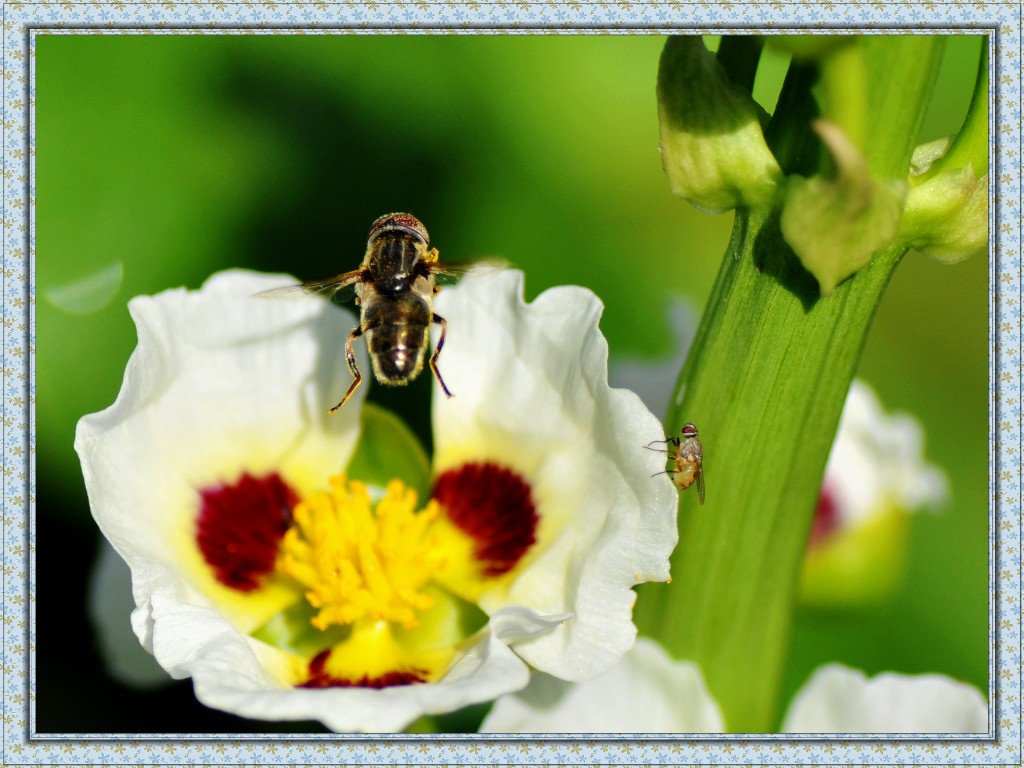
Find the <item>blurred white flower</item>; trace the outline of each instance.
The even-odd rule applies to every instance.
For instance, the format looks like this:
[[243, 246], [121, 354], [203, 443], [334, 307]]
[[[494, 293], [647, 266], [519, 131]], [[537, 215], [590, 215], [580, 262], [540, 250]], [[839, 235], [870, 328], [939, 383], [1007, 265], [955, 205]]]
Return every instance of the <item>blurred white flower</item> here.
[[972, 686], [938, 674], [906, 675], [888, 672], [869, 678], [863, 672], [833, 663], [818, 668], [807, 683], [798, 691], [790, 705], [781, 730], [788, 733], [820, 733], [941, 734], [984, 733], [988, 732], [988, 712], [984, 696]]
[[[346, 386], [341, 344], [356, 318], [326, 302], [254, 300], [253, 294], [288, 282], [288, 278], [235, 271], [216, 275], [198, 292], [175, 290], [129, 302], [140, 336], [115, 405], [80, 422], [76, 440], [94, 518], [132, 573], [134, 633], [172, 677], [193, 677], [197, 697], [209, 706], [264, 719], [319, 719], [335, 731], [400, 731], [419, 715], [448, 711], [524, 687], [532, 667], [569, 680], [583, 680], [609, 669], [633, 643], [633, 584], [668, 578], [668, 556], [675, 544], [675, 490], [666, 478], [651, 480], [659, 461], [642, 446], [660, 436], [660, 425], [632, 393], [607, 387], [607, 346], [597, 327], [602, 305], [590, 292], [576, 288], [552, 289], [529, 305], [522, 300], [522, 276], [509, 270], [471, 274], [436, 300], [450, 327], [440, 364], [455, 398], [434, 394], [435, 454], [430, 478], [415, 478], [418, 448], [377, 409], [362, 408], [365, 386], [332, 418], [325, 413]], [[422, 503], [415, 489], [432, 483], [430, 498]]]
[[824, 538], [840, 529], [858, 526], [893, 507], [908, 512], [940, 506], [948, 497], [948, 486], [944, 473], [924, 459], [924, 435], [920, 424], [908, 414], [887, 415], [873, 390], [863, 382], [855, 380], [850, 389], [826, 469], [822, 495], [830, 497], [831, 510], [819, 523], [815, 535]]
[[[671, 659], [655, 642], [642, 638], [614, 669], [586, 683], [572, 684], [537, 675], [524, 690], [500, 697], [481, 726], [482, 733], [724, 733], [724, 721], [695, 664]], [[819, 668], [796, 694], [784, 719], [783, 733], [861, 734], [930, 733], [943, 734], [986, 733], [988, 715], [985, 700], [974, 687], [940, 675], [905, 676], [888, 672], [869, 679], [863, 673], [835, 663]]]
[[924, 433], [918, 422], [908, 414], [887, 415], [871, 388], [861, 381], [853, 381], [827, 465], [801, 579], [801, 599], [805, 604], [831, 607], [872, 603], [888, 596], [899, 582], [905, 561], [908, 515], [922, 509], [938, 507], [948, 499], [948, 484], [944, 473], [924, 459]]
[[690, 662], [673, 661], [657, 642], [641, 637], [618, 665], [600, 676], [584, 683], [570, 684], [547, 675], [534, 675], [529, 685], [520, 692], [499, 697], [479, 730], [486, 733], [720, 733], [724, 731], [723, 720], [717, 705], [708, 691], [698, 667]]
[[137, 640], [132, 629], [130, 615], [135, 606], [132, 595], [130, 570], [105, 539], [101, 539], [89, 579], [88, 609], [107, 674], [123, 685], [141, 690], [152, 689], [171, 682], [171, 678]]

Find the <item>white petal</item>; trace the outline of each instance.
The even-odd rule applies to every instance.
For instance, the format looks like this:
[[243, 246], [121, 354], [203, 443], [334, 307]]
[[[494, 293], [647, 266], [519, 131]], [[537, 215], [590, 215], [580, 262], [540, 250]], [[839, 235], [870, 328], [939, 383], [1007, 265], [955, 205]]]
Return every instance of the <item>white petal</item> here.
[[911, 676], [893, 673], [884, 673], [870, 679], [862, 672], [835, 663], [818, 669], [795, 696], [784, 721], [783, 731], [790, 733], [937, 733], [945, 734], [988, 732], [988, 712], [984, 698], [974, 687], [937, 674]]
[[641, 637], [633, 649], [612, 669], [588, 682], [571, 684], [543, 674], [535, 674], [528, 687], [519, 693], [505, 696], [498, 700], [481, 726], [481, 732], [495, 733], [721, 733], [725, 729], [717, 706], [707, 690], [699, 669], [692, 663], [672, 660], [658, 644]]
[[569, 680], [587, 679], [609, 668], [632, 645], [636, 632], [631, 620], [635, 583], [668, 578], [668, 557], [676, 543], [677, 492], [667, 476], [651, 477], [664, 468], [664, 457], [643, 447], [664, 436], [660, 423], [631, 391], [611, 389], [607, 383], [607, 344], [597, 325], [603, 306], [589, 290], [576, 287], [552, 288], [528, 305], [523, 299], [522, 274], [516, 270], [470, 272], [457, 287], [440, 292], [437, 311], [448, 320], [448, 335], [437, 365], [454, 396], [448, 400], [435, 386], [433, 404], [436, 473], [472, 461], [493, 461], [516, 470], [530, 485], [541, 519], [536, 550], [509, 585], [482, 595], [481, 606], [492, 614], [505, 605], [521, 605], [543, 615], [571, 613], [573, 617], [547, 634], [518, 643], [515, 650], [534, 667]]
[[523, 687], [530, 677], [527, 667], [504, 643], [483, 632], [440, 682], [397, 686], [377, 689], [359, 687], [310, 689], [294, 688], [283, 682], [290, 661], [285, 654], [235, 632], [222, 618], [201, 609], [176, 603], [158, 607], [158, 631], [170, 628], [169, 641], [187, 646], [177, 650], [179, 676], [193, 676], [197, 698], [206, 705], [248, 717], [270, 720], [319, 720], [336, 732], [398, 733], [420, 716], [449, 712], [471, 704], [483, 702]]
[[494, 635], [506, 643], [512, 643], [543, 635], [549, 632], [559, 624], [571, 618], [571, 614], [561, 614], [550, 616], [541, 616], [530, 610], [521, 606], [505, 606], [497, 611], [490, 619], [489, 626]]
[[[357, 399], [332, 418], [326, 414], [350, 382], [342, 352], [344, 337], [356, 321], [352, 315], [315, 299], [288, 301], [254, 297], [260, 291], [294, 282], [288, 277], [233, 271], [214, 275], [197, 293], [178, 289], [132, 300], [128, 306], [138, 328], [139, 344], [130, 358], [119, 397], [108, 410], [82, 418], [75, 438], [93, 514], [105, 536], [132, 569], [136, 605], [132, 623], [145, 646], [150, 648], [150, 601], [157, 592], [170, 599], [205, 605], [213, 594], [228, 600], [238, 596], [215, 582], [194, 541], [199, 489], [235, 480], [244, 470], [257, 475], [276, 470], [301, 496], [323, 486], [328, 476], [344, 468], [357, 440], [360, 403]], [[223, 607], [246, 632], [258, 626], [266, 616], [253, 615]]]

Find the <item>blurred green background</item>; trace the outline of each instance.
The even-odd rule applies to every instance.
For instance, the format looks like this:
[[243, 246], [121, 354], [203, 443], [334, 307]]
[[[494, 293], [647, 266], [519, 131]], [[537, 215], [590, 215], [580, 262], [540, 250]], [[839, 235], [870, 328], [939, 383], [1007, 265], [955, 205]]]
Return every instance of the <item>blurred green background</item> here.
[[[182, 285], [195, 287], [216, 270], [232, 267], [288, 272], [307, 280], [352, 269], [361, 258], [368, 226], [380, 213], [407, 210], [422, 218], [445, 261], [501, 256], [526, 272], [529, 298], [552, 285], [571, 283], [591, 287], [607, 305], [602, 323], [613, 359], [670, 355], [666, 309], [673, 296], [684, 295], [698, 308], [705, 302], [727, 244], [732, 216], [704, 216], [670, 194], [660, 163], [654, 86], [663, 36], [124, 36], [38, 35], [36, 52], [37, 568], [36, 711], [40, 732], [267, 731], [275, 727], [211, 712], [195, 702], [188, 681], [145, 695], [125, 689], [104, 676], [84, 610], [85, 580], [98, 544], [72, 443], [76, 420], [113, 402], [136, 337], [125, 303], [132, 296]], [[949, 268], [910, 253], [898, 270], [876, 318], [859, 374], [873, 385], [888, 409], [911, 411], [926, 427], [928, 456], [951, 477], [952, 501], [944, 512], [914, 519], [904, 585], [886, 604], [855, 612], [799, 611], [784, 686], [787, 696], [824, 661], [838, 660], [867, 671], [942, 672], [988, 689], [988, 264], [980, 257]], [[942, 72], [921, 142], [954, 133], [964, 117], [977, 65], [977, 42], [949, 36]], [[428, 445], [429, 376], [398, 393], [372, 388], [372, 398], [403, 414]], [[754, 95], [771, 110], [787, 61], [774, 54], [762, 63]]]

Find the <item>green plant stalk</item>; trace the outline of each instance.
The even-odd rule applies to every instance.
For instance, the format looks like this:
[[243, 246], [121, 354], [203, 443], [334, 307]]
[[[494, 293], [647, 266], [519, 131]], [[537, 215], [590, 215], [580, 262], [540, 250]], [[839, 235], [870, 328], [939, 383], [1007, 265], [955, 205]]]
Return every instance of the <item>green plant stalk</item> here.
[[839, 47], [829, 56], [822, 67], [822, 91], [824, 102], [824, 111], [845, 133], [854, 145], [863, 151], [867, 127], [865, 123], [868, 116], [866, 107], [867, 101], [866, 64], [864, 46], [859, 43]]
[[[635, 617], [642, 632], [658, 639], [675, 657], [697, 661], [731, 732], [766, 732], [775, 726], [779, 708], [777, 699], [800, 566], [830, 447], [871, 319], [887, 283], [905, 250], [891, 245], [826, 299], [819, 299], [815, 281], [802, 267], [779, 233], [777, 210], [738, 211], [730, 244], [668, 414], [667, 427], [675, 434], [685, 420], [697, 424], [703, 444], [707, 502], [700, 508], [693, 493], [680, 494], [680, 543], [672, 557], [672, 584], [642, 589]], [[941, 39], [922, 37], [861, 38], [856, 44], [866, 46], [869, 119], [863, 121], [868, 162], [877, 178], [904, 178], [941, 57]], [[791, 73], [795, 87], [785, 90], [766, 134], [783, 168], [790, 170], [820, 155], [806, 129], [811, 100], [806, 70], [796, 66]]]

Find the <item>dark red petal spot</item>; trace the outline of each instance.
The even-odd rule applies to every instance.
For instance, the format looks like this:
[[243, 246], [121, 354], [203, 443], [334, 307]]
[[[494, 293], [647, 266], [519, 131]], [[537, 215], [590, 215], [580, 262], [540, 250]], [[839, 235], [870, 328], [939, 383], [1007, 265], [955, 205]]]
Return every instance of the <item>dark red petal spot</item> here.
[[518, 473], [490, 462], [484, 463], [470, 463], [443, 473], [436, 479], [432, 495], [442, 506], [453, 523], [476, 541], [475, 556], [485, 564], [484, 575], [491, 577], [500, 575], [512, 569], [529, 548], [535, 543], [538, 518], [530, 487]]
[[298, 686], [304, 688], [355, 687], [362, 687], [378, 689], [422, 682], [426, 682], [426, 671], [417, 669], [392, 671], [375, 677], [364, 676], [356, 680], [334, 677], [326, 671], [326, 662], [331, 652], [328, 648], [323, 651], [311, 660], [309, 667], [309, 678]]
[[201, 490], [201, 504], [197, 521], [196, 540], [204, 559], [213, 570], [218, 581], [227, 586], [246, 593], [259, 587], [260, 578], [272, 570], [277, 556], [279, 543], [291, 522], [291, 511], [299, 498], [275, 472], [258, 479], [245, 472], [236, 482]]
[[821, 543], [832, 535], [839, 526], [839, 515], [837, 503], [833, 494], [827, 486], [823, 486], [815, 511], [810, 540], [812, 546]]

